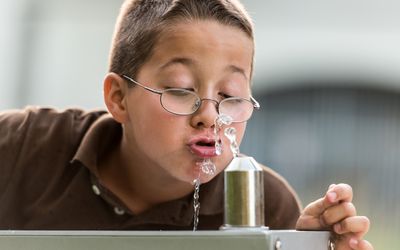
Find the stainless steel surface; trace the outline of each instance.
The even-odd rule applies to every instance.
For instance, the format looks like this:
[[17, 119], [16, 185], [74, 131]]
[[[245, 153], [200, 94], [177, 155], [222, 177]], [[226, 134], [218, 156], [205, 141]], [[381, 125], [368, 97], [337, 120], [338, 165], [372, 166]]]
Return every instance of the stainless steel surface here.
[[328, 232], [307, 231], [277, 230], [260, 230], [256, 231], [240, 230], [232, 230], [228, 231], [117, 231], [0, 231], [0, 250], [7, 250], [86, 250], [179, 250], [183, 249], [194, 250], [207, 250], [211, 249], [222, 250], [274, 250], [278, 239], [281, 243], [281, 250], [327, 250], [329, 236]]
[[224, 229], [231, 227], [262, 227], [265, 225], [264, 216], [264, 196], [263, 173], [262, 169], [252, 157], [247, 157], [241, 156], [239, 157], [235, 157], [225, 170], [224, 172], [225, 178], [224, 190], [225, 194], [224, 198], [225, 206]]

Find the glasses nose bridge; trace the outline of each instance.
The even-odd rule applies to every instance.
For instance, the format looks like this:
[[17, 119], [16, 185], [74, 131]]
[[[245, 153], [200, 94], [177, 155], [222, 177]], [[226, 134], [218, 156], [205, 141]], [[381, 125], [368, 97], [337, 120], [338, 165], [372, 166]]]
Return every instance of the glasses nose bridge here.
[[217, 113], [219, 114], [219, 106], [220, 102], [214, 99], [208, 98], [200, 98], [199, 101], [200, 102], [198, 106], [198, 108], [199, 110], [204, 101], [210, 101], [214, 103]]

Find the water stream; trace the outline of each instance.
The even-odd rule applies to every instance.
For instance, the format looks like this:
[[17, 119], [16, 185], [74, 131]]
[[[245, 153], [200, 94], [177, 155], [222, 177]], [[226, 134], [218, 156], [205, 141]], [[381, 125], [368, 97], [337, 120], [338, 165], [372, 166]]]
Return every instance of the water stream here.
[[199, 218], [200, 205], [199, 198], [200, 182], [200, 178], [198, 178], [194, 180], [194, 184], [195, 188], [193, 198], [193, 206], [194, 210], [193, 223], [193, 231], [196, 231], [198, 226]]
[[[198, 226], [199, 220], [200, 203], [199, 200], [199, 193], [201, 181], [200, 182], [200, 177], [201, 173], [212, 176], [215, 175], [216, 169], [215, 165], [210, 158], [204, 158], [202, 162], [197, 163], [200, 168], [200, 172], [198, 177], [193, 181], [194, 185], [193, 204], [194, 213], [193, 216], [193, 231], [196, 231]], [[226, 125], [230, 125], [232, 122], [232, 117], [222, 114], [217, 116], [217, 117], [214, 123], [214, 129], [215, 145], [216, 155], [221, 155], [223, 149], [222, 145], [222, 141], [219, 135], [220, 129], [221, 131], [222, 126]], [[236, 144], [236, 130], [233, 128], [227, 128], [225, 131], [225, 136], [227, 136], [231, 143], [231, 148], [237, 148], [236, 153], [240, 153], [239, 152], [237, 145], [233, 145], [233, 140]], [[229, 131], [228, 129], [234, 129]], [[236, 156], [235, 152], [233, 156]]]

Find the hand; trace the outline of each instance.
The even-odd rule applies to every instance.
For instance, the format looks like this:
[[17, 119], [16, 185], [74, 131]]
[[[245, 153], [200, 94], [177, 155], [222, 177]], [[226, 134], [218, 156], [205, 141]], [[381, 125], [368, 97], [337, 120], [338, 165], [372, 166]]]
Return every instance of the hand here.
[[373, 246], [367, 241], [362, 238], [369, 231], [369, 219], [364, 216], [357, 216], [356, 209], [352, 202], [353, 194], [351, 186], [344, 184], [331, 184], [325, 196], [311, 203], [304, 209], [297, 222], [296, 227], [297, 230], [328, 230], [332, 231], [335, 240], [336, 250], [346, 250], [350, 249], [359, 250], [373, 250]]

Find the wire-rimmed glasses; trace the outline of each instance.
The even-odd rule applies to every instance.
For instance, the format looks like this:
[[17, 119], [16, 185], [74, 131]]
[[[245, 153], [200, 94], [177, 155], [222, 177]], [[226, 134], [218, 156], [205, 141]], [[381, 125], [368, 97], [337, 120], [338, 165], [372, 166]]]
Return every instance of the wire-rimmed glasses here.
[[248, 120], [251, 116], [254, 110], [260, 108], [259, 103], [251, 96], [249, 100], [241, 97], [231, 97], [218, 101], [213, 99], [201, 98], [193, 91], [181, 88], [169, 88], [161, 90], [157, 90], [146, 86], [125, 75], [120, 75], [125, 79], [132, 83], [141, 87], [153, 93], [160, 95], [160, 102], [162, 107], [167, 111], [173, 114], [185, 116], [195, 113], [200, 107], [203, 101], [207, 100], [215, 103], [218, 114], [223, 114], [232, 118], [232, 122], [243, 122]]

